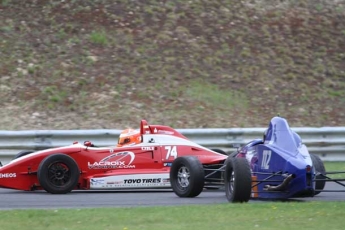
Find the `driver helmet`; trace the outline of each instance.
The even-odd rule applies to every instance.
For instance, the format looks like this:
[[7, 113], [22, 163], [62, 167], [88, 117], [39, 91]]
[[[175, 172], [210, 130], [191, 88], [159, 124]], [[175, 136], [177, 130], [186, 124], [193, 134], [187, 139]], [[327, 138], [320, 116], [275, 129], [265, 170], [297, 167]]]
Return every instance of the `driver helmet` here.
[[139, 130], [130, 129], [126, 129], [122, 131], [119, 137], [117, 147], [129, 146], [141, 143], [141, 136]]

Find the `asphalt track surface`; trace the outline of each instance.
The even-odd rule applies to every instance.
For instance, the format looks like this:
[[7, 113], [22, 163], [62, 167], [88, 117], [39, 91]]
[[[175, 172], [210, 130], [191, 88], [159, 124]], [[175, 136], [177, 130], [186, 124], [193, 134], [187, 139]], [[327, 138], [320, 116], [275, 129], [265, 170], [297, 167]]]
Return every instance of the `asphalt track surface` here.
[[[151, 206], [169, 206], [180, 205], [203, 204], [214, 204], [227, 203], [224, 190], [204, 190], [197, 198], [179, 198], [169, 189], [164, 190], [112, 191], [74, 191], [68, 194], [58, 195], [50, 194], [44, 191], [34, 191], [30, 192], [26, 191], [21, 191], [6, 189], [0, 189], [0, 210], [19, 209], [50, 209], [73, 208], [88, 208], [111, 207], [128, 207]], [[304, 202], [317, 201], [345, 201], [345, 192], [324, 192], [312, 198], [304, 198], [294, 199], [291, 201], [300, 201]], [[325, 189], [330, 190], [344, 190], [345, 188], [334, 183], [328, 183]], [[265, 202], [261, 200], [250, 200], [250, 202]]]

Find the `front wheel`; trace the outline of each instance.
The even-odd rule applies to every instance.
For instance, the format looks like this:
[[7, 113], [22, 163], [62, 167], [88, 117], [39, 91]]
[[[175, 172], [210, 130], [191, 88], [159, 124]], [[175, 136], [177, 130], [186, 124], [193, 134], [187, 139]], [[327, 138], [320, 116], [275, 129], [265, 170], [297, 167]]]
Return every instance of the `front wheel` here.
[[246, 202], [250, 199], [251, 193], [251, 172], [250, 167], [246, 158], [231, 158], [229, 157], [226, 163], [225, 174], [225, 188], [226, 196], [229, 202]]
[[322, 180], [327, 178], [325, 176], [326, 172], [325, 167], [320, 157], [314, 154], [310, 154], [310, 155], [313, 165], [316, 174], [315, 179], [316, 177], [315, 185], [315, 189], [319, 191], [314, 191], [314, 195], [318, 195], [324, 189], [326, 181], [322, 181]]
[[202, 191], [204, 186], [204, 170], [202, 165], [198, 158], [193, 156], [182, 156], [184, 157], [179, 157], [174, 160], [171, 167], [170, 172], [170, 180], [172, 188], [176, 195], [180, 197], [195, 197], [199, 195]]
[[50, 155], [43, 159], [39, 165], [37, 175], [41, 186], [48, 192], [54, 194], [64, 194], [69, 192], [73, 190], [77, 185], [79, 180], [80, 172], [77, 164], [74, 159], [67, 155], [63, 154], [54, 154]]

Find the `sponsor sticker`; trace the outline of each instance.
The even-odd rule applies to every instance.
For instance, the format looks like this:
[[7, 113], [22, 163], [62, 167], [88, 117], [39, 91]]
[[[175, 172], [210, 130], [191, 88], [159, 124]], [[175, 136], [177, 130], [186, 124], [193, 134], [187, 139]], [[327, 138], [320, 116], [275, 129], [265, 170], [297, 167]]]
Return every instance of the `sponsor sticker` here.
[[0, 178], [15, 178], [16, 177], [16, 173], [0, 173]]
[[[169, 175], [167, 174], [162, 175], [162, 174], [139, 174], [134, 175], [111, 176], [99, 178], [93, 178], [101, 181], [96, 181], [92, 183], [90, 188], [93, 189], [100, 189], [123, 188], [147, 188], [164, 187], [168, 187], [172, 186], [170, 184]], [[99, 179], [103, 179], [105, 181], [103, 181]]]
[[125, 168], [135, 168], [135, 165], [131, 165], [135, 158], [135, 154], [132, 152], [127, 151], [123, 152], [120, 152], [112, 154], [108, 156], [97, 162], [88, 162], [88, 168], [91, 169], [106, 169]]
[[106, 180], [102, 179], [92, 178], [90, 181], [91, 185], [96, 185], [94, 186], [100, 185], [104, 185], [105, 181]]
[[151, 151], [154, 150], [154, 147], [144, 147], [140, 148], [143, 150], [147, 150]]
[[153, 178], [149, 179], [125, 179], [124, 182], [126, 184], [133, 184], [138, 183], [136, 184], [144, 183], [142, 184], [151, 183], [161, 183], [161, 178]]
[[161, 134], [173, 135], [174, 133], [175, 132], [163, 130], [158, 130], [158, 133]]

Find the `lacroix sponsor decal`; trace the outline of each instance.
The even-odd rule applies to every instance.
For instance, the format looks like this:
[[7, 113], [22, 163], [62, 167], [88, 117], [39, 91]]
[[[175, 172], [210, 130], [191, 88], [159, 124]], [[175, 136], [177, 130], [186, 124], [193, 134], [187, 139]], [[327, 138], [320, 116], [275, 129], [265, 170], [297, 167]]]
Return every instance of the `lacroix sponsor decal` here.
[[135, 168], [135, 165], [128, 165], [123, 161], [111, 161], [107, 162], [93, 162], [95, 163], [88, 162], [88, 168], [91, 169], [107, 169], [124, 168]]
[[112, 154], [108, 156], [97, 162], [88, 162], [88, 168], [91, 169], [106, 169], [125, 168], [135, 168], [135, 165], [131, 165], [135, 158], [135, 154], [134, 153], [129, 151], [124, 151], [126, 152], [120, 152]]

